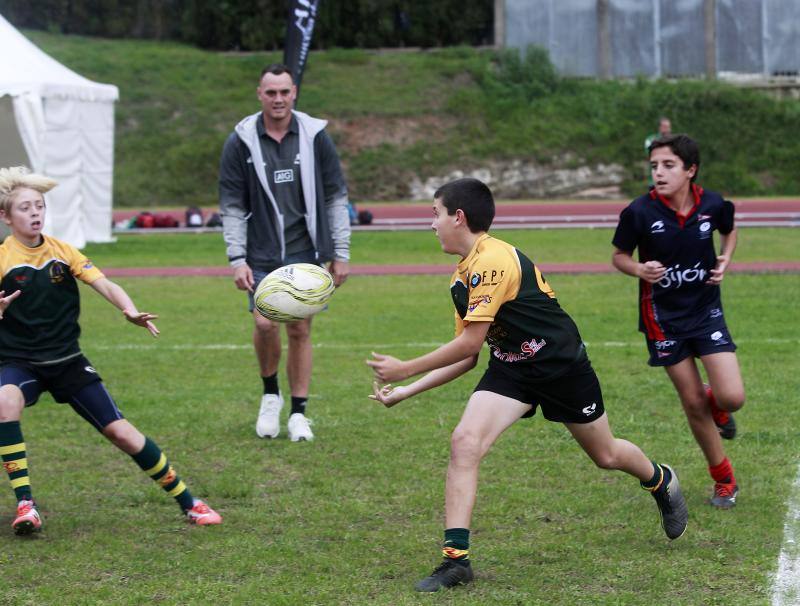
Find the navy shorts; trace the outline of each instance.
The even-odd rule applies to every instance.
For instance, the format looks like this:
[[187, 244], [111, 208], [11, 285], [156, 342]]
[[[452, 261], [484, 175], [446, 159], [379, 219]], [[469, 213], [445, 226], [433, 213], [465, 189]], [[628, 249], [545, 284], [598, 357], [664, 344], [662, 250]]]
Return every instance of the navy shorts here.
[[681, 339], [674, 339], [658, 340], [646, 339], [648, 349], [650, 356], [648, 362], [650, 366], [659, 367], [672, 366], [691, 356], [697, 357], [722, 352], [736, 352], [736, 347], [726, 326], [722, 325], [709, 330], [709, 332]]
[[[296, 263], [307, 263], [319, 265], [315, 250], [307, 250], [292, 254], [286, 256], [283, 263], [275, 266], [265, 271], [257, 270], [253, 269], [254, 291], [263, 279], [270, 273], [276, 269], [283, 266]], [[255, 307], [253, 293], [248, 291], [249, 306], [248, 309], [252, 313]]]
[[124, 418], [110, 395], [105, 388], [99, 375], [85, 356], [80, 355], [60, 363], [49, 365], [35, 365], [21, 361], [4, 362], [0, 368], [0, 385], [16, 385], [22, 391], [26, 407], [36, 404], [42, 392], [49, 391], [58, 403], [67, 403], [82, 417], [100, 431], [110, 423]]
[[527, 418], [535, 415], [537, 407], [540, 407], [545, 418], [555, 422], [584, 424], [593, 422], [605, 413], [600, 383], [588, 359], [578, 363], [566, 374], [545, 382], [532, 382], [521, 380], [494, 368], [490, 365], [479, 382], [474, 391], [487, 391], [499, 394], [531, 405], [531, 409], [521, 417]]

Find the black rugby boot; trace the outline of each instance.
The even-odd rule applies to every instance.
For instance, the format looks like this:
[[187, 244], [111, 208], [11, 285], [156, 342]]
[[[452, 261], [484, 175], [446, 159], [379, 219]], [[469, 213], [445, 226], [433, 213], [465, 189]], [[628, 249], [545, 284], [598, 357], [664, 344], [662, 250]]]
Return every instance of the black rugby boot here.
[[421, 592], [435, 592], [442, 588], [450, 588], [459, 585], [466, 584], [472, 581], [474, 577], [471, 566], [468, 562], [466, 565], [459, 563], [452, 559], [446, 557], [440, 565], [435, 568], [431, 575], [418, 582], [415, 587], [416, 591]]
[[659, 465], [669, 477], [665, 477], [660, 487], [652, 493], [659, 510], [662, 528], [670, 540], [674, 540], [682, 536], [686, 529], [688, 522], [688, 508], [681, 491], [677, 475], [669, 465]]

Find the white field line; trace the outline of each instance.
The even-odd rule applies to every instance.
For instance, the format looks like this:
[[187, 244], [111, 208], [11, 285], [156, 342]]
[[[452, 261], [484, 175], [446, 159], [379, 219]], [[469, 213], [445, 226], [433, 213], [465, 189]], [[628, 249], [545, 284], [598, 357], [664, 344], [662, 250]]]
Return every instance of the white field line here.
[[[613, 222], [576, 220], [570, 221], [554, 222], [548, 217], [546, 222], [513, 222], [495, 221], [492, 226], [492, 230], [521, 229], [587, 229], [614, 228], [617, 223]], [[409, 231], [430, 230], [429, 220], [427, 220], [423, 223], [396, 222], [390, 223], [375, 223], [368, 225], [352, 225], [352, 231]], [[737, 218], [736, 225], [740, 227], [785, 227], [789, 228], [800, 227], [800, 219], [788, 219], [766, 220], [743, 219]], [[150, 229], [141, 230], [147, 232], [168, 233], [168, 228], [160, 228], [156, 230]]]
[[[253, 345], [249, 343], [233, 344], [220, 343], [204, 344], [192, 344], [188, 343], [176, 344], [165, 344], [161, 343], [140, 344], [91, 345], [88, 349], [98, 351], [111, 351], [134, 350], [138, 351], [161, 350], [173, 350], [177, 351], [198, 350], [206, 351], [225, 350], [251, 350]], [[442, 346], [443, 342], [399, 342], [395, 343], [316, 343], [312, 346], [316, 349], [346, 349], [353, 350], [354, 348], [367, 349], [375, 351], [384, 351], [396, 349], [431, 348]], [[763, 344], [789, 344], [800, 345], [800, 338], [767, 338], [765, 339], [737, 339], [736, 343], [741, 345], [746, 343]], [[643, 341], [637, 340], [635, 341], [620, 341], [586, 342], [586, 347], [611, 348], [644, 346]]]
[[778, 567], [773, 581], [772, 606], [790, 606], [800, 604], [800, 466], [798, 466], [798, 473], [793, 484], [787, 503], [787, 512], [784, 524], [784, 532], [783, 543], [778, 560]]
[[[493, 222], [514, 223], [566, 223], [601, 222], [616, 223], [619, 219], [619, 214], [586, 214], [564, 215], [549, 215], [497, 215]], [[736, 219], [782, 219], [791, 221], [800, 219], [800, 213], [794, 212], [742, 212], [736, 214]], [[393, 218], [377, 218], [373, 220], [372, 225], [393, 225], [400, 224], [404, 225], [419, 224], [427, 226], [432, 222], [432, 217], [395, 217]]]

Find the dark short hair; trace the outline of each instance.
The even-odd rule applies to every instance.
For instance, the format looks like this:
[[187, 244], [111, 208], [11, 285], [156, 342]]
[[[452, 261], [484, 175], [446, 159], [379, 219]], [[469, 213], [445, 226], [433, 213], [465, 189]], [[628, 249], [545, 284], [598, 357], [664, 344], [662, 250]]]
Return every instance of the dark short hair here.
[[681, 159], [685, 170], [688, 170], [692, 165], [696, 165], [696, 171], [691, 180], [694, 181], [699, 172], [700, 162], [700, 154], [698, 144], [691, 138], [684, 134], [673, 134], [657, 138], [651, 143], [648, 149], [650, 155], [656, 149], [663, 147], [669, 147], [673, 153]]
[[264, 76], [268, 73], [275, 75], [281, 75], [285, 73], [289, 74], [293, 82], [293, 75], [290, 68], [286, 65], [281, 63], [273, 63], [264, 67], [259, 78], [260, 83]]
[[462, 210], [466, 218], [468, 227], [472, 233], [489, 230], [495, 215], [495, 206], [493, 196], [488, 186], [478, 179], [470, 178], [462, 178], [448, 183], [438, 188], [434, 194], [434, 198], [440, 200], [443, 206], [447, 209], [448, 215], [454, 215], [458, 209]]

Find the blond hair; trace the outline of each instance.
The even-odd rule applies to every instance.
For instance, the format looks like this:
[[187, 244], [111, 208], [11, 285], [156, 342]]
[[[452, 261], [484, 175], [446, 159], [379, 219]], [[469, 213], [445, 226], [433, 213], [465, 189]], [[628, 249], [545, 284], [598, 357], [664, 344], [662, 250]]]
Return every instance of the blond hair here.
[[43, 194], [49, 191], [57, 185], [56, 181], [43, 175], [32, 173], [27, 167], [21, 166], [16, 167], [0, 168], [0, 211], [6, 213], [10, 212], [12, 199], [15, 190], [22, 188], [28, 188]]

